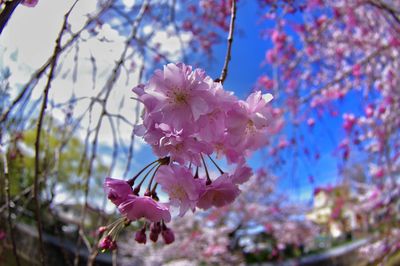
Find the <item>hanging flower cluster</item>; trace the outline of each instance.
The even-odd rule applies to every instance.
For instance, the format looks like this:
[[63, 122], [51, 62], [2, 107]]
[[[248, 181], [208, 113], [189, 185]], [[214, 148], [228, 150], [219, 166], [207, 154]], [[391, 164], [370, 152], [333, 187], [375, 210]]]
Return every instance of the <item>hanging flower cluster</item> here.
[[[143, 217], [146, 221], [142, 229], [136, 233], [135, 240], [140, 243], [146, 243], [146, 230], [150, 229], [150, 239], [156, 242], [160, 233], [167, 244], [174, 241], [173, 232], [164, 224], [172, 219], [168, 207], [173, 206], [179, 207], [179, 215], [183, 216], [189, 209], [194, 212], [196, 208], [205, 209], [224, 206], [233, 202], [240, 193], [238, 185], [247, 181], [253, 173], [244, 160], [249, 154], [267, 143], [268, 126], [272, 120], [271, 108], [267, 103], [272, 99], [271, 94], [263, 95], [258, 91], [253, 93], [244, 101], [237, 99], [232, 92], [225, 91], [221, 83], [214, 81], [201, 70], [182, 64], [168, 64], [161, 70], [157, 70], [147, 84], [138, 85], [133, 90], [144, 105], [143, 124], [135, 127], [135, 134], [142, 137], [152, 148], [159, 159], [149, 164], [130, 180], [126, 181], [109, 178], [104, 182], [108, 197], [125, 217], [107, 229], [106, 243], [114, 243], [116, 236], [113, 232], [119, 232], [115, 227], [123, 227]], [[234, 165], [232, 172], [224, 172], [212, 157], [214, 153], [218, 159], [225, 157], [228, 163]], [[157, 185], [169, 196], [169, 203], [158, 203]], [[219, 170], [215, 178], [206, 163]], [[141, 187], [147, 179], [147, 188], [140, 197]], [[135, 185], [136, 181], [143, 173], [144, 177]], [[112, 245], [106, 245], [105, 249]]]

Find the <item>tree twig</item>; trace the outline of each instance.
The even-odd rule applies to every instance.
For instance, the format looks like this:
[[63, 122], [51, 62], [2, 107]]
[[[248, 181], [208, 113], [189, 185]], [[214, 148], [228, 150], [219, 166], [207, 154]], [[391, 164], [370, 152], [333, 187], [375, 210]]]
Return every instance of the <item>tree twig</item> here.
[[15, 9], [20, 3], [23, 0], [14, 0], [12, 1], [7, 1], [3, 4], [5, 5], [3, 10], [0, 14], [0, 34], [1, 34], [7, 23], [13, 13]]
[[0, 152], [2, 157], [3, 163], [3, 170], [2, 172], [4, 176], [5, 184], [5, 196], [7, 208], [8, 213], [7, 218], [9, 229], [12, 246], [13, 254], [15, 258], [16, 265], [19, 266], [20, 264], [19, 257], [17, 251], [16, 242], [14, 236], [13, 224], [12, 222], [11, 211], [10, 190], [10, 183], [8, 169], [8, 165], [6, 151], [0, 143]]
[[377, 8], [388, 12], [396, 22], [400, 25], [400, 10], [397, 10], [392, 6], [382, 1], [376, 0], [371, 0], [366, 3], [368, 3]]
[[40, 160], [40, 146], [41, 134], [45, 112], [47, 107], [48, 97], [55, 69], [57, 64], [57, 60], [60, 54], [61, 50], [61, 43], [62, 37], [66, 29], [67, 29], [68, 19], [69, 16], [76, 4], [80, 0], [76, 0], [71, 7], [65, 15], [62, 27], [60, 31], [56, 40], [56, 44], [54, 49], [50, 67], [50, 71], [48, 77], [44, 90], [42, 104], [37, 124], [35, 144], [34, 184], [33, 191], [34, 191], [33, 196], [35, 204], [35, 216], [36, 220], [39, 239], [40, 261], [42, 265], [46, 265], [45, 253], [42, 234], [42, 226], [40, 210], [39, 191]]
[[237, 12], [236, 4], [236, 0], [232, 0], [231, 11], [231, 17], [227, 42], [228, 42], [227, 48], [224, 65], [220, 76], [216, 81], [220, 81], [222, 85], [223, 84], [227, 76], [229, 63], [231, 59], [231, 51], [232, 47], [234, 30], [236, 17], [236, 10]]
[[[101, 105], [102, 109], [98, 122], [95, 128], [95, 132], [93, 140], [91, 146], [91, 153], [84, 190], [84, 203], [82, 207], [81, 215], [80, 228], [83, 228], [83, 222], [86, 215], [89, 192], [90, 181], [93, 169], [94, 161], [96, 157], [97, 153], [97, 141], [100, 130], [104, 117], [109, 116], [108, 112], [106, 110], [106, 106], [111, 92], [113, 87], [119, 76], [120, 70], [123, 64], [129, 47], [130, 47], [131, 43], [137, 36], [140, 24], [147, 10], [149, 5], [149, 0], [143, 1], [142, 5], [133, 23], [131, 31], [129, 37], [126, 39], [123, 51], [122, 52], [111, 73], [111, 75], [106, 82], [104, 87], [99, 95], [100, 99], [99, 101]], [[88, 266], [93, 265], [98, 252], [97, 251], [97, 243], [96, 240], [92, 247], [87, 263]], [[74, 265], [79, 265], [79, 258], [76, 253]], [[79, 247], [81, 242], [81, 238], [78, 238], [77, 246]], [[104, 97], [100, 97], [105, 93]]]

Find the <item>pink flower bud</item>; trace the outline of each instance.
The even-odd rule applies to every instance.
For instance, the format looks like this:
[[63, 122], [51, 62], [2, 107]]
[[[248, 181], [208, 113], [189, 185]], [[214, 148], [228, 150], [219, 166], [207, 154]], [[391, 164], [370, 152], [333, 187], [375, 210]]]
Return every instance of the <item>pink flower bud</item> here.
[[111, 243], [112, 241], [110, 236], [108, 235], [100, 241], [98, 247], [102, 250], [106, 250], [110, 249]]
[[173, 243], [175, 239], [174, 234], [172, 230], [166, 227], [165, 228], [162, 232], [162, 236], [164, 240], [165, 244], [169, 244]]
[[102, 235], [103, 233], [107, 231], [107, 227], [106, 226], [102, 226], [100, 227], [99, 227], [97, 231], [98, 235]]
[[150, 233], [149, 237], [153, 242], [157, 242], [159, 234], [161, 233], [161, 225], [158, 223], [153, 223], [150, 228]]
[[146, 244], [147, 237], [146, 236], [146, 229], [145, 227], [139, 231], [136, 232], [135, 237], [136, 242], [143, 244]]

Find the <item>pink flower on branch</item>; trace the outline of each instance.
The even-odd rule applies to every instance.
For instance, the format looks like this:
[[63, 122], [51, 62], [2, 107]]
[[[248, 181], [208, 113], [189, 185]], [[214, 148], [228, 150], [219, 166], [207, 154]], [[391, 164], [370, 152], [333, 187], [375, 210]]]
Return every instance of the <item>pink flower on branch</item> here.
[[270, 109], [266, 108], [268, 103], [272, 98], [270, 94], [262, 95], [260, 91], [258, 91], [251, 94], [246, 101], [239, 101], [236, 108], [228, 112], [227, 125], [227, 130], [231, 145], [240, 150], [255, 150], [260, 148], [268, 142], [268, 138], [265, 136], [272, 117], [272, 113]]
[[192, 70], [192, 68], [183, 64], [169, 64], [165, 66], [163, 71], [159, 70], [155, 72], [154, 76], [150, 80], [144, 90], [146, 94], [153, 97], [156, 102], [153, 112], [161, 112], [163, 116], [162, 118], [164, 122], [173, 126], [178, 129], [180, 129], [191, 124], [192, 121], [196, 121], [202, 115], [210, 112], [210, 101], [213, 98], [209, 87], [210, 78], [205, 75], [204, 71], [198, 69]]
[[164, 191], [168, 193], [170, 200], [171, 205], [180, 206], [180, 211], [179, 215], [182, 216], [185, 214], [188, 209], [195, 210], [196, 204], [198, 200], [200, 195], [203, 193], [204, 189], [200, 180], [194, 178], [190, 170], [184, 167], [176, 165], [172, 165], [168, 166], [161, 166], [156, 175], [156, 180], [161, 186]]
[[117, 206], [123, 202], [128, 198], [128, 195], [133, 194], [132, 189], [130, 185], [126, 181], [122, 180], [115, 179], [108, 177], [105, 180], [104, 184], [104, 188], [108, 198], [109, 199]]
[[239, 187], [233, 183], [228, 174], [225, 173], [220, 176], [209, 185], [205, 185], [205, 191], [197, 203], [197, 207], [204, 209], [208, 209], [213, 206], [218, 207], [222, 207], [233, 202], [240, 193]]
[[[117, 226], [125, 226], [131, 222], [143, 218], [151, 223], [149, 237], [155, 243], [161, 233], [166, 244], [172, 243], [175, 238], [173, 232], [165, 226], [164, 222], [169, 222], [171, 218], [169, 206], [179, 206], [179, 216], [183, 216], [190, 209], [194, 212], [197, 208], [206, 209], [225, 206], [233, 202], [240, 193], [238, 186], [247, 182], [252, 175], [252, 169], [246, 166], [245, 157], [268, 142], [268, 135], [278, 127], [272, 123], [280, 115], [267, 104], [273, 97], [269, 94], [262, 95], [260, 91], [253, 92], [244, 102], [236, 98], [232, 92], [225, 91], [221, 83], [213, 81], [203, 70], [180, 64], [168, 64], [161, 70], [156, 71], [147, 83], [133, 88], [138, 100], [144, 105], [143, 123], [134, 127], [134, 133], [142, 137], [152, 148], [154, 153], [160, 158], [144, 167], [138, 174], [127, 182], [110, 178], [106, 179], [105, 188], [109, 198], [124, 216]], [[236, 163], [233, 173], [227, 173], [210, 157], [214, 153], [218, 156], [225, 156], [229, 164]], [[158, 186], [170, 196], [167, 205], [159, 202], [156, 190]], [[137, 242], [145, 244], [147, 225], [134, 236]], [[215, 165], [220, 174], [216, 179], [211, 175], [204, 158], [209, 159], [209, 166]], [[147, 180], [147, 187], [143, 196], [139, 196], [144, 180]], [[199, 178], [199, 167], [206, 174], [205, 178]], [[138, 184], [134, 184], [136, 180], [143, 172], [144, 176]], [[115, 225], [108, 232], [114, 232]]]
[[119, 211], [129, 219], [129, 220], [134, 221], [139, 219], [144, 218], [152, 222], [158, 222], [162, 221], [169, 222], [171, 219], [171, 215], [168, 208], [165, 204], [159, 203], [150, 197], [146, 196], [141, 197], [132, 194], [128, 195], [127, 199], [118, 206]]

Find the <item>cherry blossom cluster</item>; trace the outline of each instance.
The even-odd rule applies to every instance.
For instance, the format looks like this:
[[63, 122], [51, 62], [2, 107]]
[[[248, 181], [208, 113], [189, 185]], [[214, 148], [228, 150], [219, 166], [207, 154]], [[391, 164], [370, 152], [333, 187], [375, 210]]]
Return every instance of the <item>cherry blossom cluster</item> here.
[[[164, 224], [171, 220], [170, 205], [179, 208], [179, 216], [183, 217], [190, 208], [193, 212], [198, 208], [206, 210], [212, 207], [222, 207], [233, 202], [240, 193], [239, 185], [245, 183], [252, 175], [252, 171], [246, 164], [246, 156], [267, 143], [268, 128], [273, 116], [268, 103], [272, 98], [270, 94], [262, 95], [260, 91], [253, 92], [245, 101], [237, 99], [232, 93], [224, 90], [222, 84], [207, 76], [204, 71], [181, 64], [167, 64], [163, 70], [157, 70], [147, 83], [137, 86], [133, 90], [137, 95], [137, 99], [145, 106], [142, 116], [143, 124], [135, 126], [134, 133], [142, 137], [152, 148], [158, 159], [145, 167], [129, 181], [107, 178], [104, 186], [109, 199], [113, 202], [124, 217], [106, 229], [107, 233], [100, 244], [102, 249], [109, 249], [114, 246], [115, 240], [120, 229], [141, 218], [145, 220], [143, 228], [136, 233], [135, 240], [140, 243], [146, 243], [147, 238], [146, 231], [150, 229], [149, 238], [155, 243], [161, 233], [166, 244], [174, 242], [174, 233]], [[233, 171], [225, 172], [212, 157], [214, 154], [217, 159], [224, 158], [232, 166]], [[157, 192], [158, 185], [168, 194], [169, 202], [160, 204]], [[145, 181], [147, 181], [147, 189], [141, 189]], [[214, 166], [216, 171], [211, 171], [210, 166]]]

